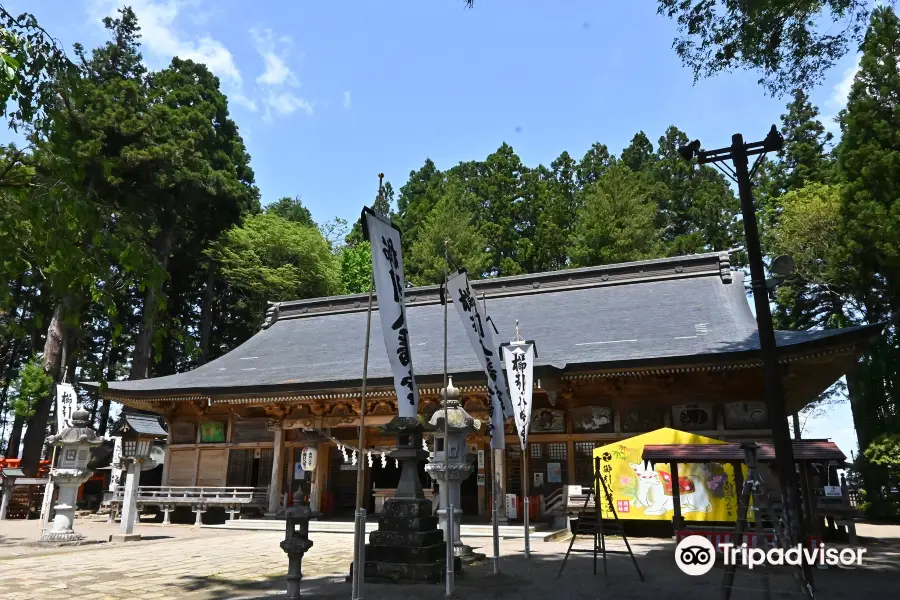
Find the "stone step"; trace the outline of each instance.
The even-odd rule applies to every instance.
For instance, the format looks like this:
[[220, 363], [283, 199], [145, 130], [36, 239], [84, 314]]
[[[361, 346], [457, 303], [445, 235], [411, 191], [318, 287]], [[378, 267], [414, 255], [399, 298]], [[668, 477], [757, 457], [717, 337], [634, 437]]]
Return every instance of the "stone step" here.
[[[237, 519], [227, 521], [220, 525], [203, 525], [202, 528], [217, 529], [262, 531], [276, 531], [285, 532], [285, 521], [278, 519]], [[354, 523], [346, 521], [311, 521], [309, 525], [309, 533], [341, 533], [352, 534], [354, 530]], [[493, 537], [493, 527], [489, 524], [462, 524], [461, 529], [461, 537]], [[551, 530], [545, 523], [529, 527], [531, 539], [542, 541], [559, 533]], [[524, 538], [524, 525], [505, 525], [498, 528], [500, 537], [505, 538]], [[366, 532], [378, 531], [378, 522], [371, 521], [366, 523]]]

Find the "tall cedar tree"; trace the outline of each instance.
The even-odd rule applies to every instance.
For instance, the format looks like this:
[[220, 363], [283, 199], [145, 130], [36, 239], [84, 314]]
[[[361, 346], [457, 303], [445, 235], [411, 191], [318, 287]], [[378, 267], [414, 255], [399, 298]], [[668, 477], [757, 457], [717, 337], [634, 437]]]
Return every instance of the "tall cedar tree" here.
[[[879, 7], [874, 11], [862, 48], [860, 67], [851, 88], [846, 109], [841, 114], [842, 139], [839, 152], [839, 164], [845, 180], [841, 213], [847, 247], [846, 260], [852, 267], [850, 282], [869, 322], [886, 321], [889, 325], [885, 337], [864, 360], [858, 373], [851, 383], [858, 388], [858, 393], [850, 392], [860, 450], [864, 450], [879, 434], [900, 432], [900, 296], [900, 99], [897, 92], [900, 88], [900, 23], [895, 12], [889, 7]], [[871, 495], [877, 489], [876, 474], [870, 472], [865, 478]]]

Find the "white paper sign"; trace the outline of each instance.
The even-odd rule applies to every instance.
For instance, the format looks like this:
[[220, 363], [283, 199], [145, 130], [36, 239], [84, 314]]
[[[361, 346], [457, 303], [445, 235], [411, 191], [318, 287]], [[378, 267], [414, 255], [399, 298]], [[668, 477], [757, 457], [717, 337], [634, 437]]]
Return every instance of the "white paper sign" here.
[[516, 500], [517, 498], [515, 494], [506, 494], [505, 499], [506, 513], [507, 519], [517, 519], [517, 513]]
[[827, 497], [841, 497], [842, 495], [840, 486], [824, 486], [824, 495]]
[[501, 347], [508, 380], [511, 384], [510, 393], [514, 407], [514, 417], [522, 449], [526, 450], [529, 425], [531, 420], [532, 408], [534, 351], [534, 344], [529, 342], [514, 342], [509, 345]]
[[481, 449], [477, 451], [477, 465], [478, 469], [485, 469], [485, 451]]
[[72, 415], [74, 412], [77, 401], [77, 395], [74, 388], [71, 384], [61, 383], [57, 385], [56, 394], [57, 402], [56, 406], [57, 412], [57, 432], [72, 425]]
[[491, 400], [489, 404], [491, 444], [492, 449], [505, 449], [504, 430], [504, 415], [510, 415], [513, 411], [498, 351], [493, 343], [492, 333], [488, 324], [478, 310], [477, 300], [472, 293], [466, 272], [462, 270], [447, 280], [447, 298], [454, 303], [470, 342], [488, 377], [488, 389]]
[[419, 394], [414, 376], [405, 307], [405, 283], [399, 230], [366, 207], [362, 216], [367, 237], [371, 244], [373, 272], [382, 331], [388, 356], [393, 374], [398, 401], [398, 412], [400, 417], [417, 417]]

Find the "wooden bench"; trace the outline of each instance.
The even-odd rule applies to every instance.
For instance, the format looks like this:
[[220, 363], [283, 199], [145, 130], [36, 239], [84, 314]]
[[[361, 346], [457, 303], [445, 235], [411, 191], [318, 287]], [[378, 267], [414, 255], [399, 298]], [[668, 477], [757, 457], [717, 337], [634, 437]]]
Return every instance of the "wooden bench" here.
[[[189, 506], [196, 515], [195, 525], [202, 525], [202, 515], [210, 506], [224, 508], [232, 520], [245, 507], [265, 508], [268, 503], [268, 488], [242, 487], [229, 486], [223, 487], [213, 487], [193, 486], [189, 487], [173, 486], [139, 486], [136, 501], [139, 510], [146, 506], [158, 506], [164, 513], [163, 524], [170, 524], [170, 513], [178, 506]], [[110, 500], [110, 520], [114, 519], [115, 511], [121, 508], [124, 501], [124, 488], [119, 488]]]

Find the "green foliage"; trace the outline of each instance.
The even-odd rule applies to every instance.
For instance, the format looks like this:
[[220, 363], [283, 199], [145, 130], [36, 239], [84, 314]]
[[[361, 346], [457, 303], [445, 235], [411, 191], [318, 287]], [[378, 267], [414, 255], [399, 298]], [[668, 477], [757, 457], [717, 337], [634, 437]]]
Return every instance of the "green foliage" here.
[[264, 212], [276, 214], [286, 220], [309, 226], [314, 226], [315, 224], [310, 211], [302, 203], [299, 197], [282, 197], [277, 201], [266, 206]]
[[14, 414], [18, 417], [31, 417], [34, 413], [34, 407], [36, 403], [50, 395], [53, 389], [53, 378], [46, 373], [39, 357], [34, 357], [24, 363], [17, 379], [13, 385], [14, 391], [10, 396]]
[[264, 306], [265, 302], [333, 295], [340, 291], [340, 278], [336, 261], [321, 233], [314, 227], [289, 221], [275, 214], [265, 213], [248, 216], [242, 225], [236, 226], [224, 234], [221, 241], [213, 246], [207, 253], [218, 265], [222, 277], [228, 284]]
[[595, 182], [583, 190], [583, 206], [579, 211], [572, 238], [572, 257], [574, 265], [583, 266], [607, 264], [658, 257], [662, 249], [659, 232], [655, 224], [657, 209], [650, 199], [649, 189], [644, 177], [622, 164], [613, 166]]
[[405, 260], [409, 280], [419, 285], [436, 284], [441, 282], [446, 268], [444, 255], [445, 247], [457, 262], [454, 266], [458, 268], [466, 268], [471, 274], [471, 278], [481, 278], [489, 266], [489, 256], [485, 251], [485, 240], [473, 223], [474, 218], [467, 208], [473, 202], [461, 182], [451, 178], [444, 187], [444, 194], [429, 214], [421, 228], [418, 237], [412, 244], [409, 258]]
[[9, 126], [15, 130], [24, 125], [31, 131], [45, 131], [51, 123], [46, 110], [58, 100], [60, 90], [59, 81], [73, 77], [74, 66], [57, 43], [39, 24], [33, 15], [25, 13], [15, 17], [0, 5], [0, 116], [6, 117]]
[[363, 240], [356, 245], [343, 247], [339, 255], [341, 284], [343, 288], [343, 293], [352, 294], [367, 293], [373, 284], [371, 246], [368, 241]]
[[677, 21], [681, 35], [672, 45], [684, 64], [692, 69], [696, 80], [740, 67], [757, 71], [762, 75], [759, 81], [772, 95], [782, 95], [796, 89], [809, 89], [821, 82], [826, 71], [836, 63], [862, 35], [871, 4], [864, 0], [762, 0], [751, 2], [728, 0], [658, 0], [658, 12]]
[[863, 453], [866, 458], [871, 464], [891, 470], [896, 470], [900, 469], [900, 434], [882, 434], [872, 441]]
[[795, 262], [795, 275], [812, 284], [834, 287], [838, 284], [843, 240], [841, 236], [841, 186], [818, 183], [811, 183], [788, 192], [779, 198], [781, 210], [777, 223], [770, 229], [766, 242], [773, 255], [791, 255]]

